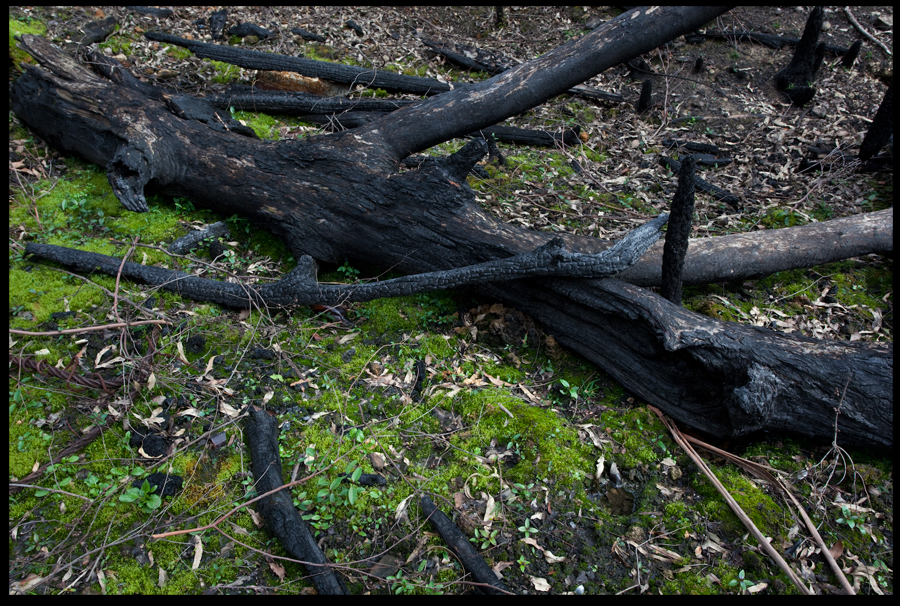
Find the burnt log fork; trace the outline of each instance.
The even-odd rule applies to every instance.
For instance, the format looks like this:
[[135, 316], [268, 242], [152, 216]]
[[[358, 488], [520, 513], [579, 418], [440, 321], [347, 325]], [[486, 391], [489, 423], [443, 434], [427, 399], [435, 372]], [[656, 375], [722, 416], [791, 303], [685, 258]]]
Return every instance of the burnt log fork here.
[[[412, 275], [503, 260], [539, 249], [556, 236], [570, 253], [596, 254], [615, 243], [581, 236], [530, 231], [502, 223], [480, 209], [465, 181], [469, 169], [486, 154], [485, 142], [476, 140], [443, 161], [399, 174], [398, 168], [404, 157], [523, 112], [603, 71], [702, 26], [727, 9], [711, 7], [643, 7], [626, 12], [580, 38], [481, 83], [437, 95], [391, 113], [355, 130], [296, 141], [260, 141], [173, 114], [166, 104], [130, 87], [97, 76], [39, 37], [24, 35], [20, 43], [42, 66], [31, 66], [9, 87], [13, 112], [48, 144], [106, 167], [114, 192], [129, 210], [146, 211], [145, 189], [188, 198], [196, 205], [246, 217], [282, 238], [298, 259], [304, 254], [326, 262], [360, 261]], [[723, 439], [761, 430], [797, 433], [831, 443], [836, 434], [839, 445], [892, 450], [892, 345], [824, 341], [711, 319], [676, 306], [640, 286], [659, 284], [662, 245], [658, 243], [631, 267], [612, 278], [538, 277], [480, 282], [474, 291], [528, 313], [561, 343], [598, 365], [636, 396], [688, 425]], [[868, 253], [893, 251], [891, 209], [807, 226], [690, 241], [681, 278], [684, 284], [750, 279], [785, 269], [813, 266]]]

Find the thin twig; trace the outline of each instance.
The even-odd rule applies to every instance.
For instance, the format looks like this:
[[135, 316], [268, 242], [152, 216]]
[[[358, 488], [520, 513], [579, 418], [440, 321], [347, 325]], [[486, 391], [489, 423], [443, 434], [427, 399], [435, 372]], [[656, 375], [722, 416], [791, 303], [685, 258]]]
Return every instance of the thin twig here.
[[815, 526], [788, 486], [770, 471], [779, 471], [719, 449], [698, 439], [685, 435], [687, 441], [713, 453], [721, 456], [745, 469], [776, 487], [792, 501], [813, 538], [819, 547], [845, 591], [850, 595], [856, 594], [840, 567], [834, 559]]
[[27, 336], [55, 336], [65, 334], [74, 334], [97, 331], [106, 329], [123, 328], [152, 324], [163, 324], [168, 325], [172, 323], [164, 320], [144, 320], [135, 322], [122, 322], [104, 325], [88, 327], [76, 329], [69, 329], [54, 331], [38, 332], [26, 331], [15, 329], [8, 329], [9, 333]]
[[115, 319], [121, 321], [118, 311], [118, 294], [120, 286], [120, 280], [123, 268], [126, 262], [135, 251], [135, 246], [139, 240], [139, 236], [136, 236], [133, 241], [130, 248], [127, 253], [123, 256], [116, 276], [113, 302], [112, 309]]
[[60, 490], [47, 488], [45, 487], [29, 484], [9, 483], [8, 487], [27, 488], [33, 488], [39, 490], [43, 490], [48, 492], [57, 493], [81, 499], [90, 503], [94, 503], [94, 499], [89, 498], [81, 495]]
[[787, 487], [779, 481], [777, 485], [791, 500], [794, 504], [813, 538], [820, 548], [822, 554], [828, 562], [840, 583], [848, 595], [856, 595], [856, 593], [828, 548], [824, 542], [815, 525], [810, 519], [801, 505]]

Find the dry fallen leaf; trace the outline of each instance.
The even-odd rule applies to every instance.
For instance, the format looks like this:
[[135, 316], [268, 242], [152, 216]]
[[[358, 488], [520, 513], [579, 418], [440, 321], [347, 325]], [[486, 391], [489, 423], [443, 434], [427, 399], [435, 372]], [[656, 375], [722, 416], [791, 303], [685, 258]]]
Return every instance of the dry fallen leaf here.
[[533, 585], [536, 590], [544, 592], [549, 591], [551, 587], [545, 578], [529, 576]]

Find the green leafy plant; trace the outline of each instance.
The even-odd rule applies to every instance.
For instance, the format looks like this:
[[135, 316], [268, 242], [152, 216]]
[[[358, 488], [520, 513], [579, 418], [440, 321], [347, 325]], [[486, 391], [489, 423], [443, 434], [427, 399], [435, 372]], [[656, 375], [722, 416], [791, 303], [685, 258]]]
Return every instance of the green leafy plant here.
[[527, 565], [531, 563], [530, 561], [525, 558], [524, 554], [523, 554], [518, 558], [517, 562], [519, 565], [521, 572], [525, 573], [525, 569]]
[[516, 453], [520, 453], [520, 449], [518, 441], [521, 437], [521, 434], [515, 434], [510, 440], [507, 444], [507, 449]]
[[[235, 214], [230, 217], [226, 220], [229, 226], [229, 230], [233, 233], [242, 232], [249, 234], [251, 230], [251, 225], [248, 219], [244, 217], [241, 217]], [[175, 206], [178, 206], [177, 202]]]
[[818, 220], [822, 221], [827, 220], [833, 218], [834, 214], [834, 209], [824, 201], [818, 203], [815, 211], [815, 215]]
[[61, 209], [69, 216], [73, 218], [73, 223], [89, 230], [106, 231], [110, 230], [105, 224], [105, 215], [102, 209], [92, 209], [88, 204], [88, 200], [86, 194], [80, 194], [73, 196], [64, 198], [60, 204]]
[[768, 227], [777, 227], [783, 225], [788, 227], [797, 225], [801, 223], [802, 217], [792, 209], [778, 208], [771, 211], [763, 218], [761, 222]]
[[196, 210], [192, 202], [184, 198], [173, 198], [174, 205], [179, 212], [184, 213], [194, 212]]
[[417, 321], [424, 325], [433, 324], [447, 324], [452, 322], [454, 311], [455, 311], [452, 299], [445, 296], [436, 295], [432, 293], [420, 293], [415, 297], [419, 308], [416, 312], [417, 317]]
[[740, 585], [740, 591], [742, 594], [746, 592], [748, 588], [752, 586], [755, 583], [745, 578], [745, 572], [742, 568], [739, 572], [737, 579], [733, 579], [728, 583], [729, 587], [735, 587]]
[[[318, 485], [323, 487], [316, 493], [316, 498], [320, 503], [337, 504], [344, 504], [355, 505], [359, 495], [366, 489], [356, 484], [363, 473], [362, 467], [351, 461], [347, 466], [344, 473], [335, 478], [329, 482], [327, 478], [321, 477], [317, 479]], [[353, 483], [349, 487], [343, 485], [343, 481], [348, 477]]]
[[475, 529], [475, 537], [470, 538], [469, 540], [477, 545], [480, 540], [481, 544], [480, 549], [485, 550], [491, 545], [496, 546], [499, 530], [481, 529]]
[[146, 478], [140, 488], [130, 488], [122, 495], [120, 495], [119, 500], [126, 503], [133, 503], [142, 511], [149, 514], [160, 507], [162, 502], [161, 497], [153, 493], [154, 489]]
[[337, 268], [337, 271], [343, 275], [346, 280], [353, 282], [357, 281], [360, 271], [350, 266], [349, 262], [345, 262], [341, 267]]
[[29, 446], [29, 444], [41, 439], [43, 442], [48, 443], [52, 440], [52, 436], [44, 432], [40, 431], [36, 432], [26, 431], [17, 439], [17, 450], [21, 452], [25, 451]]
[[670, 454], [664, 440], [664, 435], [660, 434], [652, 442], [662, 450], [664, 455], [668, 456]]
[[539, 530], [535, 528], [530, 525], [530, 520], [526, 517], [524, 524], [516, 529], [523, 533], [524, 533], [526, 538], [530, 538], [531, 535], [539, 532]]
[[841, 524], [845, 524], [852, 529], [857, 528], [861, 534], [868, 534], [864, 526], [865, 518], [852, 512], [847, 505], [841, 507], [841, 512], [842, 516], [835, 521]]
[[394, 575], [386, 577], [386, 580], [392, 583], [391, 588], [392, 592], [399, 595], [406, 594], [410, 594], [415, 590], [416, 586], [412, 581], [404, 577], [402, 570], [398, 570], [398, 572]]
[[573, 399], [577, 401], [579, 395], [578, 392], [578, 387], [570, 384], [566, 379], [560, 379], [559, 383], [561, 384], [560, 391], [564, 394], [562, 395], [567, 395]]

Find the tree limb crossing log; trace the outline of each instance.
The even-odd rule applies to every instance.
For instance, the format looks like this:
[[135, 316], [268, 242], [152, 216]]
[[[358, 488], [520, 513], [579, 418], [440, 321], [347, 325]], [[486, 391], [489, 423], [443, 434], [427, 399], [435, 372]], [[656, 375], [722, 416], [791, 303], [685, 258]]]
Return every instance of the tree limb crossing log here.
[[[213, 131], [204, 124], [175, 117], [164, 104], [94, 76], [40, 38], [23, 35], [23, 46], [46, 67], [30, 67], [11, 87], [12, 109], [50, 144], [100, 164], [129, 186], [114, 190], [128, 208], [140, 208], [145, 187], [189, 198], [197, 205], [247, 217], [282, 237], [298, 259], [303, 253], [332, 263], [359, 260], [411, 274], [464, 267], [526, 253], [545, 245], [554, 235], [508, 226], [480, 210], [465, 182], [467, 172], [485, 153], [484, 142], [475, 141], [441, 163], [398, 174], [395, 169], [405, 155], [519, 113], [602, 70], [704, 24], [718, 8], [655, 7], [635, 9], [544, 56], [463, 91], [452, 91], [403, 109], [358, 130], [299, 141], [265, 142]], [[478, 285], [477, 290], [530, 314], [561, 340], [614, 376], [624, 387], [681, 421], [724, 438], [759, 429], [790, 430], [831, 441], [835, 408], [841, 407], [839, 443], [892, 449], [892, 346], [818, 341], [713, 320], [675, 307], [654, 294], [613, 279], [533, 278]], [[692, 283], [693, 264], [718, 266], [704, 256], [730, 238], [743, 246], [742, 268], [723, 267], [734, 278], [760, 271], [764, 259], [782, 238], [788, 250], [823, 225], [691, 242], [684, 274], [685, 283]], [[837, 249], [848, 257], [892, 248], [891, 210], [841, 222], [862, 221], [869, 237], [857, 236], [849, 247], [837, 227]], [[806, 248], [794, 248], [801, 266], [835, 260], [817, 252], [832, 241], [813, 237]], [[561, 235], [568, 251], [593, 254], [610, 247], [609, 241]], [[622, 274], [625, 280], [634, 271], [652, 281], [659, 257], [646, 258]], [[769, 272], [797, 266], [783, 258]]]
[[32, 243], [26, 244], [26, 254], [46, 259], [86, 272], [97, 270], [112, 276], [121, 275], [129, 279], [160, 287], [191, 299], [242, 308], [254, 306], [285, 307], [305, 305], [334, 305], [448, 289], [485, 282], [499, 282], [538, 276], [604, 277], [614, 275], [635, 262], [660, 235], [659, 231], [669, 216], [661, 215], [655, 219], [632, 231], [613, 247], [595, 255], [572, 254], [565, 250], [561, 239], [556, 238], [533, 252], [467, 267], [402, 277], [384, 281], [349, 285], [331, 285], [317, 283], [315, 261], [307, 255], [301, 256], [296, 267], [278, 281], [260, 287], [200, 278], [183, 272], [128, 262], [106, 255], [51, 245]]

